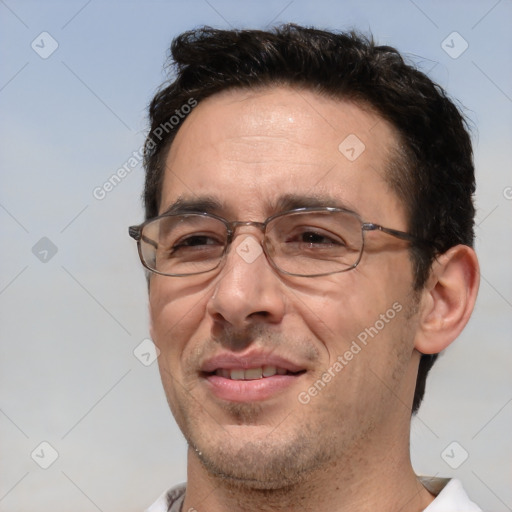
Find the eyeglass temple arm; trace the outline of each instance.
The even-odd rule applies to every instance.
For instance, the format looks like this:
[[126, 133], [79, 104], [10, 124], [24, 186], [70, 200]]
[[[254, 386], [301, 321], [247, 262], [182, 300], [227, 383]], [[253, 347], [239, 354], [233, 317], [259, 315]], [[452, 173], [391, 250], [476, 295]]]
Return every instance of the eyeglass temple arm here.
[[378, 230], [395, 237], [401, 239], [406, 240], [412, 242], [421, 242], [418, 238], [405, 232], [384, 227], [380, 225], [372, 223], [363, 223], [363, 231], [371, 231]]
[[138, 242], [142, 240], [143, 241], [151, 245], [156, 249], [158, 248], [158, 244], [153, 240], [147, 237], [142, 236], [142, 230], [141, 226], [130, 226], [129, 229], [129, 235]]

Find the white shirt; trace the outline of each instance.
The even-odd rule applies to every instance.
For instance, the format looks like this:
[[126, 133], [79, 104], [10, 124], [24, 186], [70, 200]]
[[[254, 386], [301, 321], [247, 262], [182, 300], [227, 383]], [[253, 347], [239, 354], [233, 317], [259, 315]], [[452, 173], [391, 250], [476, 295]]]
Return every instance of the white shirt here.
[[[471, 501], [464, 490], [460, 481], [456, 479], [438, 478], [420, 477], [421, 482], [427, 490], [436, 496], [435, 500], [422, 512], [482, 512], [481, 508]], [[186, 512], [181, 510], [185, 495], [186, 484], [180, 484], [162, 495], [155, 503], [148, 508], [145, 512]]]
[[460, 481], [456, 479], [420, 477], [420, 481], [427, 490], [436, 496], [435, 500], [422, 512], [482, 512], [482, 509], [469, 499]]

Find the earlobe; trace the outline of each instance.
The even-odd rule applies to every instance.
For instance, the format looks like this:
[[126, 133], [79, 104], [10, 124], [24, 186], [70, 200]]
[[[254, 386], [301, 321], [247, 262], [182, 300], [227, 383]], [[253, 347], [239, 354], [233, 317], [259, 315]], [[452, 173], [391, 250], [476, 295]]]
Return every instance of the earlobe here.
[[426, 354], [433, 354], [441, 352], [455, 340], [467, 323], [474, 307], [478, 290], [480, 277], [478, 261], [475, 252], [470, 246], [458, 245], [453, 247], [436, 259], [432, 266], [431, 273], [422, 293], [419, 322], [415, 343], [415, 348], [420, 352]]

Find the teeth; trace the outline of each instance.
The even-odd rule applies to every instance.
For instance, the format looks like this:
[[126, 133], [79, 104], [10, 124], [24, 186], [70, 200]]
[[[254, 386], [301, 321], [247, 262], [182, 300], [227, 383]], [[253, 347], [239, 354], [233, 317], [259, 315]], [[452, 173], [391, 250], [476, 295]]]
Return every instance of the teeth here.
[[230, 373], [230, 378], [233, 380], [244, 380], [245, 378], [245, 371], [242, 369], [232, 369]]
[[288, 373], [286, 369], [280, 368], [273, 366], [265, 366], [263, 367], [245, 369], [217, 369], [215, 374], [224, 378], [228, 378], [232, 380], [256, 380], [265, 377], [271, 377], [277, 374], [280, 375], [285, 375]]
[[245, 370], [245, 374], [244, 377], [246, 380], [261, 379], [262, 377], [262, 372], [263, 372], [262, 368], [252, 368], [254, 369], [249, 369]]
[[269, 377], [275, 375], [277, 371], [276, 367], [272, 366], [264, 366], [263, 369], [262, 373], [264, 377]]

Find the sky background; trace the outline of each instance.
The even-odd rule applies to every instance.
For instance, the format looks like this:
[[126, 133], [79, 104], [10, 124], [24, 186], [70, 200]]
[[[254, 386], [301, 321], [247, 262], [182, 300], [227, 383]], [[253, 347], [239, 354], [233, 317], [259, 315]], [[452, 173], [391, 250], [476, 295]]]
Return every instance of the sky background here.
[[0, 223], [2, 246], [0, 257], [0, 511], [85, 512], [140, 512], [167, 488], [186, 479], [185, 443], [167, 407], [156, 365], [139, 359], [149, 335], [145, 281], [133, 241], [127, 236], [127, 226], [142, 221], [141, 194], [144, 172], [139, 164], [101, 200], [92, 194], [143, 145], [147, 104], [165, 77], [163, 65], [173, 36], [197, 26], [261, 28], [290, 21], [322, 28], [371, 30], [379, 43], [394, 45], [459, 101], [472, 127], [478, 183], [476, 245], [481, 264], [482, 283], [475, 312], [464, 334], [437, 362], [427, 384], [427, 397], [412, 425], [411, 452], [417, 473], [461, 478], [472, 498], [486, 511], [512, 511], [512, 343], [512, 170], [512, 58], [512, 0], [450, 1], [395, 0], [387, 1], [270, 0], [266, 1], [201, 0], [179, 1], [42, 1], [0, 0]]

